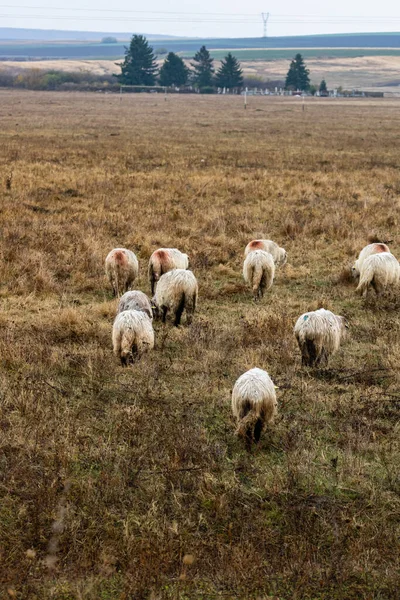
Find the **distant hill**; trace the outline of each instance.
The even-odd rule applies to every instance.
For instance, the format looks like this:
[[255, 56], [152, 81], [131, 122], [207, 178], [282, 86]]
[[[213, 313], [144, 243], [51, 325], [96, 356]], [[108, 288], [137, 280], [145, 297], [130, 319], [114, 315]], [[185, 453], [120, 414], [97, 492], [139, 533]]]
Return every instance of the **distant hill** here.
[[[103, 38], [109, 36], [115, 37], [119, 41], [128, 41], [132, 36], [132, 32], [129, 33], [97, 32], [58, 30], [28, 29], [20, 28], [8, 28], [0, 27], [0, 41], [39, 41], [43, 42], [66, 41], [88, 41], [99, 42]], [[144, 34], [149, 40], [166, 39], [176, 39], [176, 36], [155, 35], [149, 34]]]
[[[277, 51], [285, 53], [290, 49], [289, 55], [298, 50], [308, 49], [309, 53], [314, 49], [313, 55], [324, 56], [330, 55], [351, 56], [362, 54], [397, 54], [400, 47], [400, 33], [389, 33], [330, 34], [322, 35], [294, 36], [259, 38], [230, 38], [190, 39], [147, 35], [154, 49], [163, 47], [170, 51], [181, 53], [185, 58], [193, 55], [203, 43], [218, 57], [221, 51], [230, 50], [237, 51], [237, 56], [242, 51], [254, 49], [252, 55], [247, 57], [253, 59], [261, 58], [268, 59], [269, 53], [271, 59], [278, 58]], [[0, 28], [0, 60], [75, 59], [120, 59], [124, 54], [124, 48], [132, 34], [73, 32], [7, 29]], [[103, 44], [98, 41], [105, 36], [112, 36], [120, 39], [119, 43]], [[9, 36], [14, 32], [19, 32], [20, 39], [1, 39], [1, 34], [6, 31]], [[54, 39], [40, 40], [28, 36], [39, 35], [55, 35]], [[126, 36], [126, 40], [122, 40], [121, 36]], [[89, 40], [87, 36], [95, 36]], [[80, 39], [74, 38], [76, 34]]]

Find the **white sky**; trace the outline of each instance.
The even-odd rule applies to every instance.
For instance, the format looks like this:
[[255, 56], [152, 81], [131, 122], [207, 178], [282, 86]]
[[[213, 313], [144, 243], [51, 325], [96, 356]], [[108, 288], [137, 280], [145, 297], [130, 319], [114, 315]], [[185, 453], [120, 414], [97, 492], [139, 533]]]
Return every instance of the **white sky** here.
[[235, 0], [171, 0], [167, 2], [160, 0], [145, 3], [131, 0], [65, 0], [0, 0], [0, 26], [9, 27], [120, 32], [137, 32], [195, 37], [260, 37], [263, 32], [261, 12], [269, 12], [268, 36], [352, 32], [400, 31], [400, 2], [393, 0], [383, 0], [374, 3], [367, 0], [302, 0], [249, 0], [242, 2]]

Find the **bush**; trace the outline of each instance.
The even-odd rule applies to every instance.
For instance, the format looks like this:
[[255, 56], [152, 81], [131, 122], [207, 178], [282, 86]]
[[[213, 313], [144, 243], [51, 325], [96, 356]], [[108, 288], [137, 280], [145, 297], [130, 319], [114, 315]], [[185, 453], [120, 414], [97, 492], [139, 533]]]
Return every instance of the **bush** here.
[[205, 86], [199, 88], [199, 92], [202, 94], [214, 94], [216, 90], [215, 89], [213, 86]]

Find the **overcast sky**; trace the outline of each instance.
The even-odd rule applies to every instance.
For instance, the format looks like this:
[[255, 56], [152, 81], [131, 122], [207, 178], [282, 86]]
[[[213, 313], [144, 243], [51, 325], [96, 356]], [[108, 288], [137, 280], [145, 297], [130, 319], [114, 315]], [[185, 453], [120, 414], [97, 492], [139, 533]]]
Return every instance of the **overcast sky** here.
[[0, 0], [1, 26], [52, 29], [69, 29], [95, 31], [135, 32], [193, 37], [260, 37], [263, 32], [261, 12], [269, 12], [268, 36], [373, 31], [400, 31], [400, 2], [393, 0], [383, 0], [375, 3], [362, 0], [302, 0], [247, 0], [243, 3], [236, 0], [178, 0], [142, 2], [130, 0], [39, 0]]

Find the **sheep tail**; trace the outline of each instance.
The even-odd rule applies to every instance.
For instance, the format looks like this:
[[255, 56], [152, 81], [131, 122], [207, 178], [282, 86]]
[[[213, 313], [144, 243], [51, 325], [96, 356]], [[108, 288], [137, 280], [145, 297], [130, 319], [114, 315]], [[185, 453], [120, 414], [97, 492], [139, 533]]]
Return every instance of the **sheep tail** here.
[[362, 268], [362, 272], [360, 275], [360, 280], [358, 286], [356, 290], [360, 295], [366, 295], [368, 288], [368, 287], [371, 283], [374, 277], [374, 273], [372, 268]]
[[179, 326], [184, 308], [185, 308], [185, 302], [186, 300], [185, 293], [183, 292], [178, 305], [175, 315], [175, 323], [174, 321], [175, 326]]
[[305, 347], [307, 351], [306, 353], [303, 353], [303, 364], [305, 364], [305, 366], [312, 366], [316, 363], [317, 357], [317, 350], [314, 341], [306, 338], [305, 343]]
[[263, 268], [260, 266], [255, 266], [253, 267], [252, 276], [252, 290], [255, 298], [257, 298], [260, 292], [260, 288], [263, 276]]
[[239, 423], [236, 431], [236, 435], [237, 435], [245, 440], [247, 449], [250, 450], [253, 441], [258, 442], [260, 438], [263, 427], [263, 419], [254, 410], [250, 410], [247, 415], [242, 418]]

